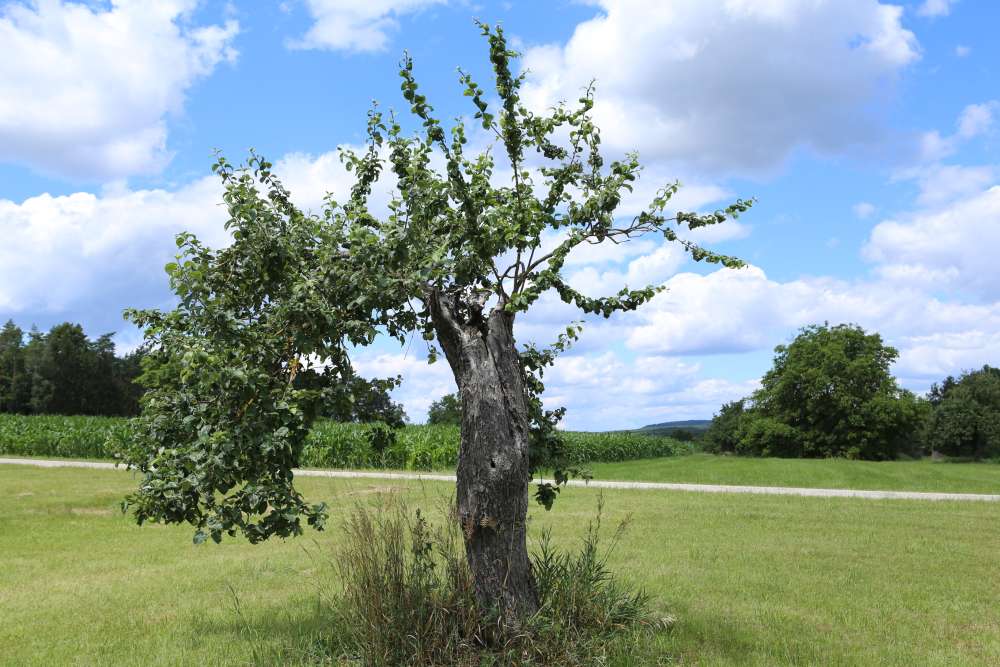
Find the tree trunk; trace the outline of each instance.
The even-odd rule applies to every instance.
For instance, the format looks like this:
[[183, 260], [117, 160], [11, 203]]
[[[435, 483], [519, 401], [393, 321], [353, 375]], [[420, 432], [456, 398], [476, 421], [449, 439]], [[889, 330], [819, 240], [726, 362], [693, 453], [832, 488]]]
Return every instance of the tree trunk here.
[[530, 475], [528, 455], [528, 414], [521, 365], [512, 333], [513, 316], [498, 305], [484, 319], [481, 306], [466, 304], [452, 297], [437, 293], [431, 297], [431, 313], [439, 341], [453, 371], [460, 393], [462, 405], [461, 441], [457, 472], [457, 510], [463, 533], [467, 558], [473, 577], [478, 604], [484, 613], [497, 612], [506, 628], [519, 628], [522, 620], [537, 610], [539, 603], [526, 543], [526, 521]]

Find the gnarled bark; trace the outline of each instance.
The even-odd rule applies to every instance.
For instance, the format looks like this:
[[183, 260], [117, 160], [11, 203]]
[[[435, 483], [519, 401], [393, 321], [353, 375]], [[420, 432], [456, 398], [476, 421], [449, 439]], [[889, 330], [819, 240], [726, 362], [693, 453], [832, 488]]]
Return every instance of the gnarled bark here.
[[528, 454], [528, 414], [521, 366], [512, 331], [514, 317], [499, 304], [484, 317], [481, 304], [464, 302], [456, 297], [435, 292], [429, 299], [432, 317], [439, 340], [459, 386], [462, 405], [461, 442], [457, 472], [457, 508], [463, 531], [467, 558], [473, 576], [477, 601], [484, 612], [498, 611], [507, 627], [518, 627], [523, 619], [538, 609], [538, 597], [526, 544], [526, 521], [530, 472]]

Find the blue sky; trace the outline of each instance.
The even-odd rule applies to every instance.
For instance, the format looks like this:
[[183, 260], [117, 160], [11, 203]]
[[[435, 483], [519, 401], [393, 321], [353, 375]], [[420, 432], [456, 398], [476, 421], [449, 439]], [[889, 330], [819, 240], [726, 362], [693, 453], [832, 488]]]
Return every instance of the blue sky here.
[[[238, 161], [252, 145], [275, 162], [301, 205], [316, 210], [326, 191], [343, 192], [350, 182], [336, 158], [336, 147], [360, 142], [370, 100], [402, 110], [395, 67], [404, 48], [414, 56], [418, 78], [441, 117], [470, 113], [455, 76], [458, 65], [488, 83], [485, 46], [472, 19], [503, 24], [529, 71], [525, 98], [536, 108], [576, 97], [587, 80], [597, 79], [596, 117], [611, 155], [637, 149], [646, 165], [639, 195], [680, 178], [680, 207], [708, 210], [738, 196], [760, 200], [747, 216], [701, 240], [752, 263], [740, 272], [687, 263], [676, 249], [651, 242], [585, 255], [569, 265], [572, 284], [594, 295], [643, 281], [669, 286], [644, 311], [587, 323], [580, 343], [549, 376], [547, 401], [568, 406], [568, 428], [625, 428], [663, 420], [708, 417], [722, 402], [748, 394], [770, 363], [772, 349], [810, 322], [855, 322], [882, 333], [902, 353], [894, 370], [904, 385], [919, 392], [945, 375], [1000, 360], [1000, 131], [1000, 42], [991, 33], [1000, 22], [1000, 4], [989, 0], [681, 0], [654, 2], [623, 0], [476, 3], [444, 0], [308, 0], [280, 2], [134, 1], [67, 3], [49, 0], [0, 4], [0, 156], [0, 318], [45, 328], [64, 320], [82, 323], [91, 336], [114, 330], [123, 349], [136, 345], [140, 335], [120, 319], [123, 307], [170, 306], [163, 264], [171, 259], [173, 234], [188, 229], [214, 244], [225, 243], [217, 182], [208, 174], [213, 148]], [[430, 401], [453, 388], [446, 364], [426, 365], [417, 343], [405, 350], [385, 341], [354, 355], [364, 374], [405, 376], [397, 395], [417, 422]], [[546, 343], [573, 314], [551, 299], [519, 324], [518, 338]]]

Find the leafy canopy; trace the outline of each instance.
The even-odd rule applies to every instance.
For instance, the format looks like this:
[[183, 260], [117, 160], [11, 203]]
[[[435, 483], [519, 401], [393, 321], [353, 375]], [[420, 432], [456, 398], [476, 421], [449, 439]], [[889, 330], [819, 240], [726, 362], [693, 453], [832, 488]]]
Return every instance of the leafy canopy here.
[[449, 393], [437, 400], [432, 402], [428, 410], [428, 423], [436, 425], [442, 424], [461, 425], [462, 412], [461, 403], [458, 393]]
[[[205, 247], [189, 233], [178, 236], [179, 260], [166, 268], [180, 303], [172, 312], [129, 311], [130, 318], [144, 328], [152, 352], [146, 376], [151, 388], [131, 442], [123, 445], [122, 460], [145, 473], [138, 491], [128, 499], [139, 521], [187, 521], [197, 526], [196, 540], [243, 532], [252, 540], [301, 533], [300, 516], [321, 527], [325, 508], [306, 504], [292, 486], [292, 471], [320, 399], [351, 401], [349, 348], [369, 344], [381, 333], [403, 342], [415, 331], [430, 343], [435, 337], [430, 301], [445, 298], [465, 323], [481, 322], [486, 309], [524, 313], [549, 289], [587, 314], [636, 309], [662, 289], [657, 286], [624, 287], [613, 296], [593, 299], [568, 285], [562, 271], [569, 253], [583, 244], [620, 243], [648, 233], [681, 244], [694, 259], [738, 268], [740, 260], [708, 251], [682, 236], [683, 231], [720, 223], [747, 210], [752, 202], [740, 201], [713, 213], [667, 212], [677, 182], [664, 187], [643, 212], [622, 222], [615, 211], [640, 174], [637, 155], [609, 161], [602, 157], [600, 132], [592, 120], [593, 86], [573, 105], [561, 104], [541, 114], [524, 107], [519, 93], [525, 78], [510, 69], [516, 54], [508, 48], [502, 29], [481, 24], [494, 74], [495, 104], [467, 72], [458, 74], [487, 147], [471, 155], [464, 119], [445, 129], [417, 84], [408, 55], [400, 63], [401, 90], [420, 129], [408, 134], [394, 114], [384, 115], [376, 105], [368, 114], [366, 149], [342, 152], [342, 161], [357, 178], [344, 202], [328, 197], [319, 215], [300, 211], [263, 158], [253, 153], [246, 165], [236, 169], [222, 157], [213, 167], [224, 183], [232, 245], [217, 251]], [[560, 439], [554, 426], [564, 411], [542, 410], [543, 370], [575, 339], [579, 327], [571, 324], [552, 346], [521, 348], [531, 417], [533, 465], [555, 465], [557, 485], [567, 477], [559, 458]], [[374, 187], [388, 170], [396, 180], [396, 193], [384, 214], [368, 205]], [[335, 378], [324, 391], [344, 391], [344, 396], [322, 396], [294, 381], [303, 372]], [[548, 507], [556, 488], [543, 484], [536, 495]], [[428, 344], [431, 362], [437, 349]]]
[[137, 414], [140, 389], [134, 382], [139, 373], [140, 350], [121, 357], [116, 356], [111, 334], [104, 334], [92, 340], [87, 337], [80, 325], [67, 322], [55, 325], [46, 334], [32, 328], [25, 343], [24, 331], [9, 320], [0, 330], [0, 412], [76, 415], [114, 415], [131, 416]]
[[856, 325], [814, 325], [803, 328], [793, 342], [776, 348], [773, 367], [763, 376], [761, 388], [753, 394], [749, 405], [742, 401], [727, 404], [715, 418], [705, 441], [716, 450], [761, 455], [794, 457], [822, 457], [841, 456], [876, 460], [891, 459], [913, 448], [925, 409], [913, 394], [899, 388], [889, 369], [899, 352], [885, 344], [878, 333], [869, 334]]
[[936, 384], [931, 391], [932, 402], [936, 403], [928, 426], [928, 443], [934, 450], [952, 456], [978, 459], [1000, 457], [1000, 369], [986, 365], [981, 369], [964, 373], [957, 379], [948, 377], [939, 388]]

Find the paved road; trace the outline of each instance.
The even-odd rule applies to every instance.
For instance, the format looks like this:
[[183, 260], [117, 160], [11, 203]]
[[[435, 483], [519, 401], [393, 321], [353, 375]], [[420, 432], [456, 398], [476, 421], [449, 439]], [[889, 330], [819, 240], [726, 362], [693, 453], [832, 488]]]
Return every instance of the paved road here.
[[[1000, 495], [961, 493], [863, 490], [762, 486], [740, 486], [676, 483], [593, 480], [589, 481], [573, 480], [568, 483], [572, 486], [586, 486], [594, 488], [655, 490], [671, 490], [693, 492], [780, 495], [823, 497], [843, 497], [873, 499], [889, 499], [971, 501], [1000, 502]], [[359, 479], [398, 480], [455, 481], [455, 475], [439, 474], [297, 469], [295, 475], [305, 477], [351, 478]], [[116, 469], [114, 463], [86, 461], [0, 458], [0, 464], [23, 465], [42, 467], [69, 467], [107, 469]]]

